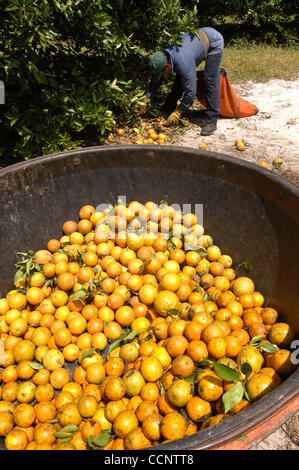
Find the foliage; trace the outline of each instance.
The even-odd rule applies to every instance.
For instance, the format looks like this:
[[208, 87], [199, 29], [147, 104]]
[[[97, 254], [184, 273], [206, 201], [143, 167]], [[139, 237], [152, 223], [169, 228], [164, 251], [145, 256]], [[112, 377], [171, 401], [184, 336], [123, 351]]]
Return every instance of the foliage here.
[[298, 41], [297, 31], [298, 19], [298, 3], [294, 0], [246, 0], [242, 1], [238, 0], [220, 0], [216, 2], [210, 2], [207, 0], [198, 0], [198, 6], [199, 16], [202, 22], [206, 22], [215, 26], [224, 34], [226, 41], [232, 39], [237, 40], [241, 37], [248, 40], [253, 40], [275, 44], [292, 44]]
[[[0, 64], [4, 72], [3, 80], [6, 87], [6, 102], [1, 122], [2, 128], [0, 146], [1, 150], [16, 156], [21, 155], [26, 159], [38, 155], [69, 149], [87, 144], [101, 142], [100, 138], [114, 128], [119, 116], [127, 124], [132, 124], [145, 104], [144, 88], [138, 77], [140, 68], [146, 69], [149, 46], [153, 49], [160, 46], [172, 37], [167, 28], [175, 35], [190, 15], [180, 14], [180, 2], [176, 0], [155, 1], [151, 2], [131, 0], [126, 1], [116, 0], [110, 3], [103, 0], [50, 0], [7, 0], [3, 11], [0, 29], [0, 39], [4, 49], [0, 54]], [[181, 17], [182, 23], [177, 19]]]

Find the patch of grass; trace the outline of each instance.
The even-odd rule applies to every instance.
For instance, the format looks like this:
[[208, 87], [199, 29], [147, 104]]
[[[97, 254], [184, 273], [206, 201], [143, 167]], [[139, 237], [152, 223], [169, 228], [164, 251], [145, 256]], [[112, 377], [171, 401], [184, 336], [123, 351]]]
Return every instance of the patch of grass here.
[[299, 74], [299, 47], [276, 47], [269, 45], [260, 45], [248, 43], [243, 46], [238, 44], [225, 47], [221, 66], [227, 71], [229, 80], [233, 83], [238, 83], [250, 80], [257, 82], [265, 82], [271, 79], [280, 79], [289, 80], [298, 78]]

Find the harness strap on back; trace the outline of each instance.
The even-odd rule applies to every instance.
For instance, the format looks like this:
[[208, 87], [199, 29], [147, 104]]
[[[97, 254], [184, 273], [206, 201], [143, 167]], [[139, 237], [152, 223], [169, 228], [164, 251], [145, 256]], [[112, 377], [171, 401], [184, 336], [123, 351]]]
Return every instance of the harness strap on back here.
[[199, 39], [203, 40], [205, 49], [205, 60], [207, 59], [208, 51], [209, 51], [210, 43], [208, 35], [202, 30], [200, 29], [198, 29], [195, 33]]

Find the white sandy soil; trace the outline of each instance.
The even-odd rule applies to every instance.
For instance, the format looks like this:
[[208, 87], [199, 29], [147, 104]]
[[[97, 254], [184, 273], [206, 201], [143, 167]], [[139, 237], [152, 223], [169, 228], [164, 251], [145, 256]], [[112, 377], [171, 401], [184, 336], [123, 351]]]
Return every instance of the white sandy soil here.
[[[222, 153], [250, 161], [257, 164], [262, 161], [266, 161], [271, 171], [273, 158], [279, 156], [284, 160], [282, 166], [274, 171], [283, 176], [295, 184], [299, 185], [299, 80], [288, 81], [282, 80], [271, 80], [265, 83], [255, 83], [250, 81], [239, 85], [235, 85], [234, 89], [238, 95], [250, 101], [260, 109], [256, 115], [247, 118], [235, 119], [218, 119], [217, 132], [207, 137], [200, 136], [200, 120], [190, 119], [190, 129], [180, 134], [180, 145], [198, 148], [201, 141], [207, 143], [208, 150]], [[237, 138], [242, 138], [246, 144], [244, 152], [236, 150], [234, 143]], [[177, 140], [173, 134], [173, 143]]]

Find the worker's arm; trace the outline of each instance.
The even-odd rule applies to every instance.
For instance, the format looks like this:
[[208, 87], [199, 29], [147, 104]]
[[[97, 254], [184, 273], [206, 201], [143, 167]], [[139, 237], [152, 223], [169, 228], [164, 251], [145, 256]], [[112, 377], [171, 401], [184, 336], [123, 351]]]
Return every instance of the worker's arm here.
[[196, 67], [194, 65], [190, 67], [184, 67], [184, 69], [178, 71], [181, 78], [181, 82], [184, 92], [182, 100], [178, 108], [182, 112], [186, 111], [193, 103], [194, 99], [196, 95], [197, 79]]
[[146, 92], [146, 97], [150, 99], [152, 96], [156, 94], [162, 82], [162, 78], [158, 81], [160, 82], [155, 82], [151, 81], [149, 86]]

